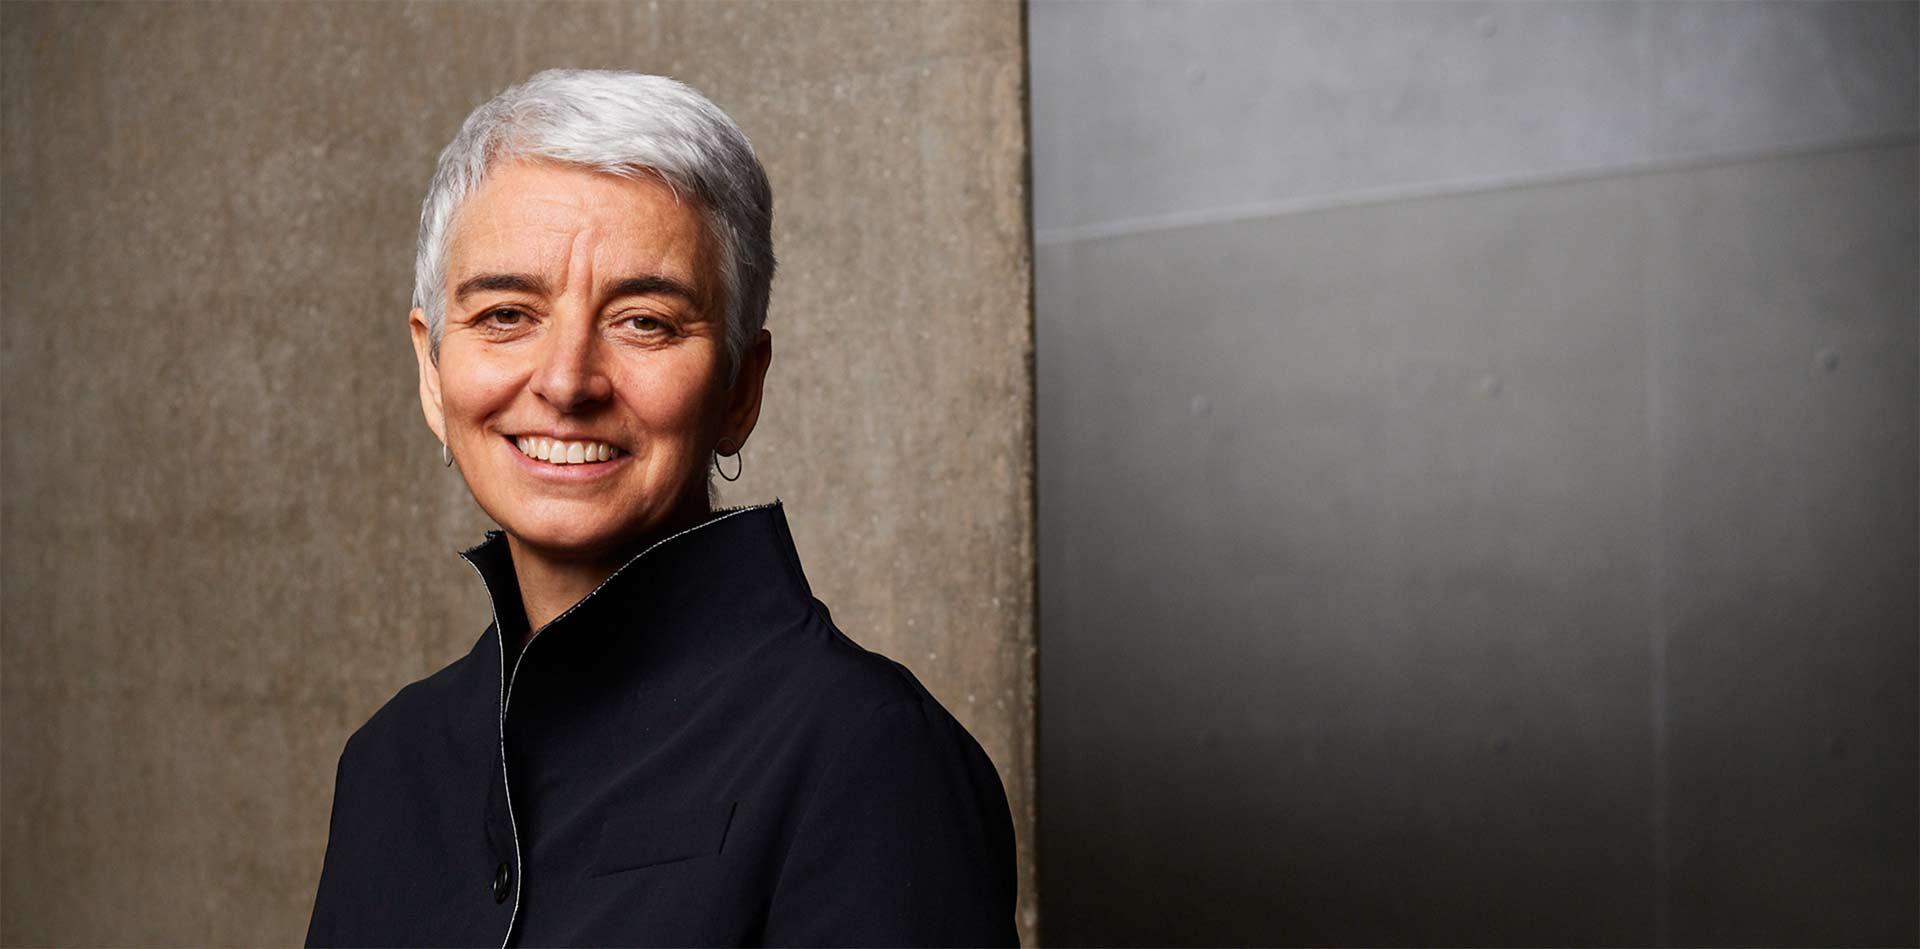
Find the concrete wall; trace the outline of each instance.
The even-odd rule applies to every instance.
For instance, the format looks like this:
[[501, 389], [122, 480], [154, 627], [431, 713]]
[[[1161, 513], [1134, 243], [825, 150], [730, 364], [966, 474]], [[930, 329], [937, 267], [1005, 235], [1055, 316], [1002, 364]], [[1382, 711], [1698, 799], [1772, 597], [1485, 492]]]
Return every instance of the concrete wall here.
[[1033, 935], [1030, 326], [1021, 8], [1013, 5], [461, 4], [83, 5], [0, 4], [0, 172], [5, 178], [0, 343], [4, 544], [1, 548], [0, 940], [10, 944], [276, 944], [302, 938], [324, 843], [333, 765], [345, 736], [398, 688], [461, 655], [488, 621], [484, 591], [455, 553], [488, 527], [421, 421], [405, 322], [417, 212], [435, 156], [473, 105], [544, 66], [620, 67], [672, 74], [703, 89], [746, 127], [772, 174], [780, 266], [769, 324], [777, 351], [764, 414], [728, 503], [783, 497], [815, 589], [852, 637], [907, 663], [985, 744], [1017, 811], [1028, 941]]
[[1920, 666], [1920, 355], [1917, 12], [1915, 4], [1250, 3], [1089, 5], [1041, 2], [1031, 8], [1042, 656], [1041, 847], [1050, 944], [1581, 944], [1914, 944], [1920, 894], [1917, 670]]

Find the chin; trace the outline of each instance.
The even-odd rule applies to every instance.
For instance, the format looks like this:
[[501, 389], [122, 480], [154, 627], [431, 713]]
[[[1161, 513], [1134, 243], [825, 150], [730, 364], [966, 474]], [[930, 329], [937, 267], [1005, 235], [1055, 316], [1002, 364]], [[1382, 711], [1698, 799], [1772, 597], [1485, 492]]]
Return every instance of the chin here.
[[583, 557], [597, 557], [618, 549], [646, 532], [649, 519], [618, 519], [610, 517], [597, 517], [563, 509], [522, 512], [503, 518], [494, 518], [511, 535], [520, 542], [560, 557], [572, 552]]
[[589, 497], [496, 497], [498, 510], [483, 503], [482, 508], [518, 542], [562, 558], [600, 558], [618, 552], [675, 525], [688, 505], [658, 503], [659, 491], [610, 492]]
[[518, 529], [509, 528], [508, 532], [525, 544], [536, 547], [553, 555], [564, 555], [570, 552], [585, 557], [593, 557], [619, 547], [626, 533], [615, 530], [600, 530], [585, 528], [578, 524], [558, 525], [537, 523], [528, 528]]

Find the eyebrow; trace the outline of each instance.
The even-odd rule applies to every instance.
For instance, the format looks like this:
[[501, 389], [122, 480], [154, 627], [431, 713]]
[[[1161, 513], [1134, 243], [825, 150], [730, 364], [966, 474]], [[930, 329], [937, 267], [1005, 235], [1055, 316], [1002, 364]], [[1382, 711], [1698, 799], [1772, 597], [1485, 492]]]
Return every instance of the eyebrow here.
[[[549, 287], [544, 278], [536, 275], [516, 273], [489, 273], [474, 276], [462, 281], [455, 290], [454, 298], [458, 301], [476, 293], [491, 291], [512, 291], [544, 296], [549, 295]], [[696, 308], [702, 308], [703, 302], [699, 292], [680, 280], [660, 274], [648, 274], [622, 278], [613, 284], [608, 294], [613, 297], [656, 295], [678, 295]]]
[[456, 288], [454, 296], [457, 302], [475, 293], [490, 291], [512, 291], [543, 295], [547, 295], [547, 285], [544, 279], [537, 276], [511, 273], [482, 274], [466, 279]]
[[704, 302], [696, 289], [674, 278], [657, 274], [630, 276], [617, 281], [610, 289], [609, 296], [615, 298], [629, 296], [664, 295], [677, 295], [697, 309], [703, 309]]

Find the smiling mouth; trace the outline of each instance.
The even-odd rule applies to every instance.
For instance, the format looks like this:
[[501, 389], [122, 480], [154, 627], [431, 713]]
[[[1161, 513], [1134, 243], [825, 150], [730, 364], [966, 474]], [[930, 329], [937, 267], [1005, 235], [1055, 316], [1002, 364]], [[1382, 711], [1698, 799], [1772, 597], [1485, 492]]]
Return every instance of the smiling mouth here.
[[575, 465], [609, 461], [624, 456], [626, 452], [609, 444], [591, 441], [564, 441], [541, 436], [514, 436], [509, 439], [525, 455], [536, 460], [557, 465]]

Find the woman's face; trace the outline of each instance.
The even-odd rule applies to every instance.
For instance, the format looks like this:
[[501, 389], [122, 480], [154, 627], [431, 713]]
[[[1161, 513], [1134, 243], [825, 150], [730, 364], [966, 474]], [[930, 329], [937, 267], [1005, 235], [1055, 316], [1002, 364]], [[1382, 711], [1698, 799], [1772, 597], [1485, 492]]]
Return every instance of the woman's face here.
[[755, 424], [770, 345], [764, 330], [745, 355], [736, 384], [727, 387], [724, 314], [715, 256], [696, 210], [655, 179], [632, 180], [551, 163], [516, 162], [497, 167], [466, 201], [451, 225], [446, 270], [446, 315], [437, 366], [431, 360], [423, 312], [410, 315], [427, 422], [447, 445], [479, 506], [513, 537], [552, 558], [585, 560], [614, 556], [646, 536], [691, 524], [707, 511], [706, 472], [715, 445], [738, 451]]

